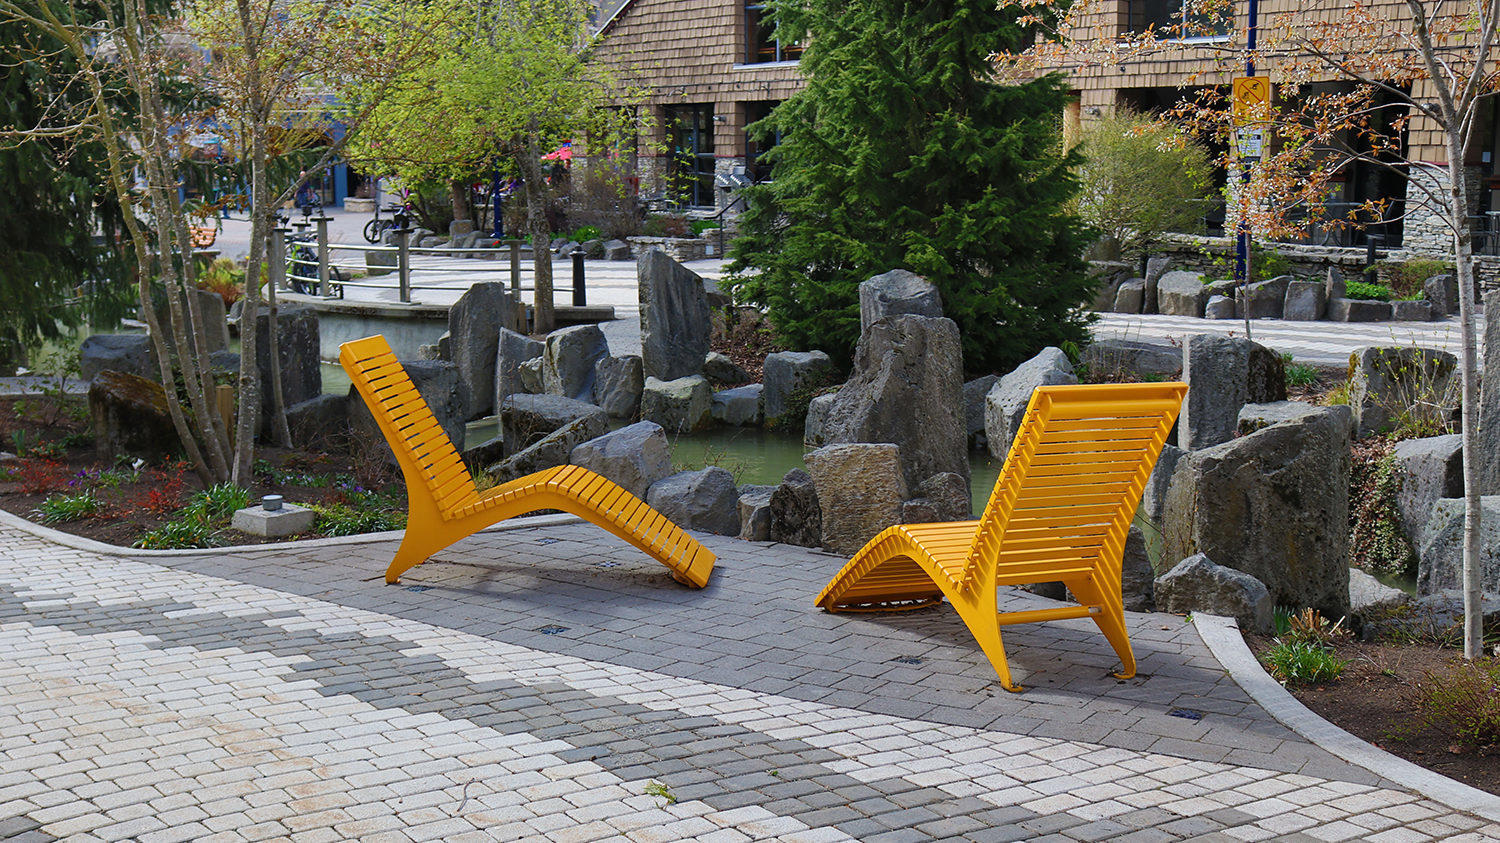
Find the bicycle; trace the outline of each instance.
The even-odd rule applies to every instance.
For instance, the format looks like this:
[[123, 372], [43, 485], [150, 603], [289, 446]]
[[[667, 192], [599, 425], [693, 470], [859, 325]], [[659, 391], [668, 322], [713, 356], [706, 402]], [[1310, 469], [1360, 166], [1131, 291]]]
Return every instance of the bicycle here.
[[406, 210], [404, 205], [392, 203], [385, 206], [383, 210], [392, 215], [390, 219], [385, 219], [380, 216], [382, 208], [377, 205], [374, 218], [366, 223], [363, 230], [363, 235], [367, 242], [373, 244], [378, 243], [386, 230], [396, 227], [394, 216]]
[[[312, 244], [316, 241], [316, 234], [292, 234], [288, 238], [286, 278], [292, 292], [304, 295], [316, 296], [320, 294], [318, 276], [319, 254]], [[344, 283], [350, 279], [339, 267], [330, 264], [329, 296], [341, 299], [344, 297]]]

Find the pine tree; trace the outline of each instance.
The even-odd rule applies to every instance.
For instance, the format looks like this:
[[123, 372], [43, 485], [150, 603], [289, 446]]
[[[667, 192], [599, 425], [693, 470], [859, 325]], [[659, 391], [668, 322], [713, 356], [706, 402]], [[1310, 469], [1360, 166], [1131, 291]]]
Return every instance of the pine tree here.
[[1067, 208], [1076, 191], [1075, 158], [1062, 152], [1060, 120], [1068, 94], [1057, 76], [1008, 87], [993, 80], [989, 56], [1020, 44], [1029, 34], [1012, 12], [996, 11], [994, 0], [944, 0], [896, 3], [873, 0], [789, 0], [776, 11], [783, 36], [801, 32], [809, 41], [800, 63], [808, 85], [753, 128], [764, 137], [780, 132], [784, 140], [769, 153], [775, 181], [746, 190], [748, 206], [729, 269], [739, 297], [766, 307], [783, 340], [799, 348], [820, 348], [847, 362], [859, 335], [858, 283], [898, 267], [923, 275], [940, 287], [946, 315], [958, 322], [968, 371], [1000, 371], [1019, 363], [1046, 345], [1085, 338], [1085, 319], [1077, 308], [1090, 291], [1082, 255], [1088, 240], [1083, 226]]

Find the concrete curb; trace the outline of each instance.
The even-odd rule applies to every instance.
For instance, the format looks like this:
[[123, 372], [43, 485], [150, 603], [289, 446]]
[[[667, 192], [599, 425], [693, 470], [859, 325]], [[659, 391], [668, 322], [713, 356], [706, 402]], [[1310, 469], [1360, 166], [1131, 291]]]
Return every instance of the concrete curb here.
[[1195, 628], [1216, 659], [1253, 700], [1280, 722], [1317, 746], [1351, 763], [1456, 810], [1473, 814], [1500, 823], [1500, 797], [1477, 789], [1423, 768], [1378, 748], [1323, 719], [1305, 706], [1265, 672], [1246, 644], [1233, 618], [1196, 613], [1192, 615]]
[[[239, 545], [173, 550], [149, 550], [115, 546], [64, 532], [30, 521], [0, 508], [0, 525], [13, 528], [66, 547], [117, 557], [144, 558], [198, 557], [217, 554], [329, 548], [381, 542], [398, 541], [404, 536], [404, 530], [362, 534], [351, 536], [313, 539], [252, 545]], [[581, 518], [568, 514], [553, 514], [514, 518], [491, 526], [479, 532], [499, 532], [582, 522]]]

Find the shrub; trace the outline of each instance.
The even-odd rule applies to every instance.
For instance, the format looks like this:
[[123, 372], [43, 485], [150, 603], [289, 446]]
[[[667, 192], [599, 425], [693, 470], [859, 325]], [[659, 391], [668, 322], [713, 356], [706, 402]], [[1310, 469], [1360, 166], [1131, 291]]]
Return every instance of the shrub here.
[[182, 505], [182, 500], [186, 490], [186, 482], [180, 472], [168, 470], [153, 469], [149, 473], [152, 481], [143, 499], [138, 501], [138, 505], [149, 512], [157, 514], [164, 514], [175, 510]]
[[[1251, 282], [1265, 280], [1289, 274], [1291, 269], [1290, 260], [1273, 248], [1252, 241], [1250, 249]], [[1216, 280], [1228, 280], [1234, 277], [1236, 258], [1233, 252], [1226, 254], [1213, 254], [1209, 256], [1209, 269], [1204, 275], [1204, 283], [1211, 283]]]
[[193, 518], [173, 520], [145, 533], [135, 542], [134, 547], [145, 549], [173, 549], [202, 548], [218, 546], [224, 544], [211, 525]]
[[1429, 673], [1418, 687], [1418, 697], [1427, 725], [1445, 734], [1463, 747], [1470, 749], [1493, 748], [1500, 744], [1500, 661], [1494, 657], [1459, 663], [1446, 673]]
[[1416, 563], [1416, 555], [1402, 530], [1395, 498], [1401, 481], [1397, 475], [1393, 443], [1379, 438], [1360, 441], [1354, 445], [1350, 481], [1349, 539], [1351, 564], [1364, 570], [1387, 574], [1401, 574], [1413, 569]]
[[1313, 642], [1277, 639], [1274, 645], [1261, 656], [1270, 675], [1284, 684], [1305, 684], [1337, 680], [1349, 662], [1338, 657], [1331, 648]]
[[341, 503], [312, 506], [318, 517], [318, 529], [327, 536], [343, 536], [404, 529], [406, 522], [405, 515], [372, 507], [359, 506]]
[[693, 220], [690, 224], [690, 230], [694, 236], [702, 236], [706, 231], [722, 229], [722, 225], [719, 221], [713, 220]]
[[199, 272], [197, 279], [199, 288], [217, 293], [221, 296], [227, 308], [242, 297], [245, 270], [232, 260], [225, 258], [218, 258], [210, 266]]
[[1422, 299], [1425, 295], [1423, 284], [1427, 279], [1438, 275], [1454, 273], [1455, 269], [1451, 263], [1435, 259], [1419, 259], [1400, 262], [1383, 262], [1377, 266], [1378, 275], [1400, 299]]
[[236, 510], [249, 506], [250, 495], [248, 489], [229, 483], [221, 483], [194, 494], [184, 508], [179, 511], [179, 518], [194, 519], [210, 524], [230, 518]]
[[591, 225], [586, 225], [578, 228], [569, 235], [569, 239], [580, 243], [595, 239], [599, 239], [603, 236], [600, 229]]
[[42, 501], [37, 510], [40, 521], [45, 524], [58, 524], [80, 520], [98, 514], [101, 508], [101, 503], [94, 490], [87, 490], [71, 495], [53, 495]]
[[1085, 160], [1080, 172], [1081, 191], [1077, 201], [1078, 212], [1087, 223], [1113, 240], [1124, 254], [1134, 254], [1165, 232], [1198, 233], [1202, 229], [1203, 200], [1209, 195], [1212, 179], [1210, 153], [1197, 141], [1177, 127], [1125, 108], [1091, 122], [1083, 134], [1081, 148]]
[[1353, 299], [1388, 301], [1394, 297], [1391, 289], [1383, 285], [1351, 280], [1346, 283], [1346, 294], [1348, 298]]
[[65, 468], [53, 459], [23, 459], [15, 470], [15, 476], [21, 492], [30, 495], [51, 493], [65, 488], [67, 484], [67, 473]]
[[1318, 382], [1319, 378], [1315, 369], [1310, 366], [1293, 362], [1293, 355], [1289, 352], [1282, 355], [1284, 362], [1285, 380], [1288, 388], [1313, 386]]

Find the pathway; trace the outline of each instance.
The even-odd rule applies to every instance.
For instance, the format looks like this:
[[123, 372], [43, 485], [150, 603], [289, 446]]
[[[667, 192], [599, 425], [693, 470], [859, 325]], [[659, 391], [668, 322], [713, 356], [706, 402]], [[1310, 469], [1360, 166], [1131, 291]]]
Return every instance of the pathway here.
[[[707, 590], [678, 587], [662, 568], [598, 529], [556, 516], [468, 539], [388, 587], [379, 576], [396, 545], [384, 536], [197, 554], [125, 554], [57, 544], [0, 518], [0, 834], [24, 839], [249, 840], [918, 840], [1500, 840], [1500, 825], [1456, 811], [1331, 755], [1271, 719], [1226, 673], [1189, 623], [1168, 614], [1130, 615], [1141, 675], [1126, 682], [1108, 676], [1114, 657], [1087, 620], [1025, 626], [1007, 632], [1013, 666], [1030, 690], [1008, 695], [953, 612], [939, 609], [884, 616], [823, 614], [811, 599], [841, 560], [807, 549], [703, 537], [722, 559]], [[1037, 597], [1009, 593], [1007, 610]]]

